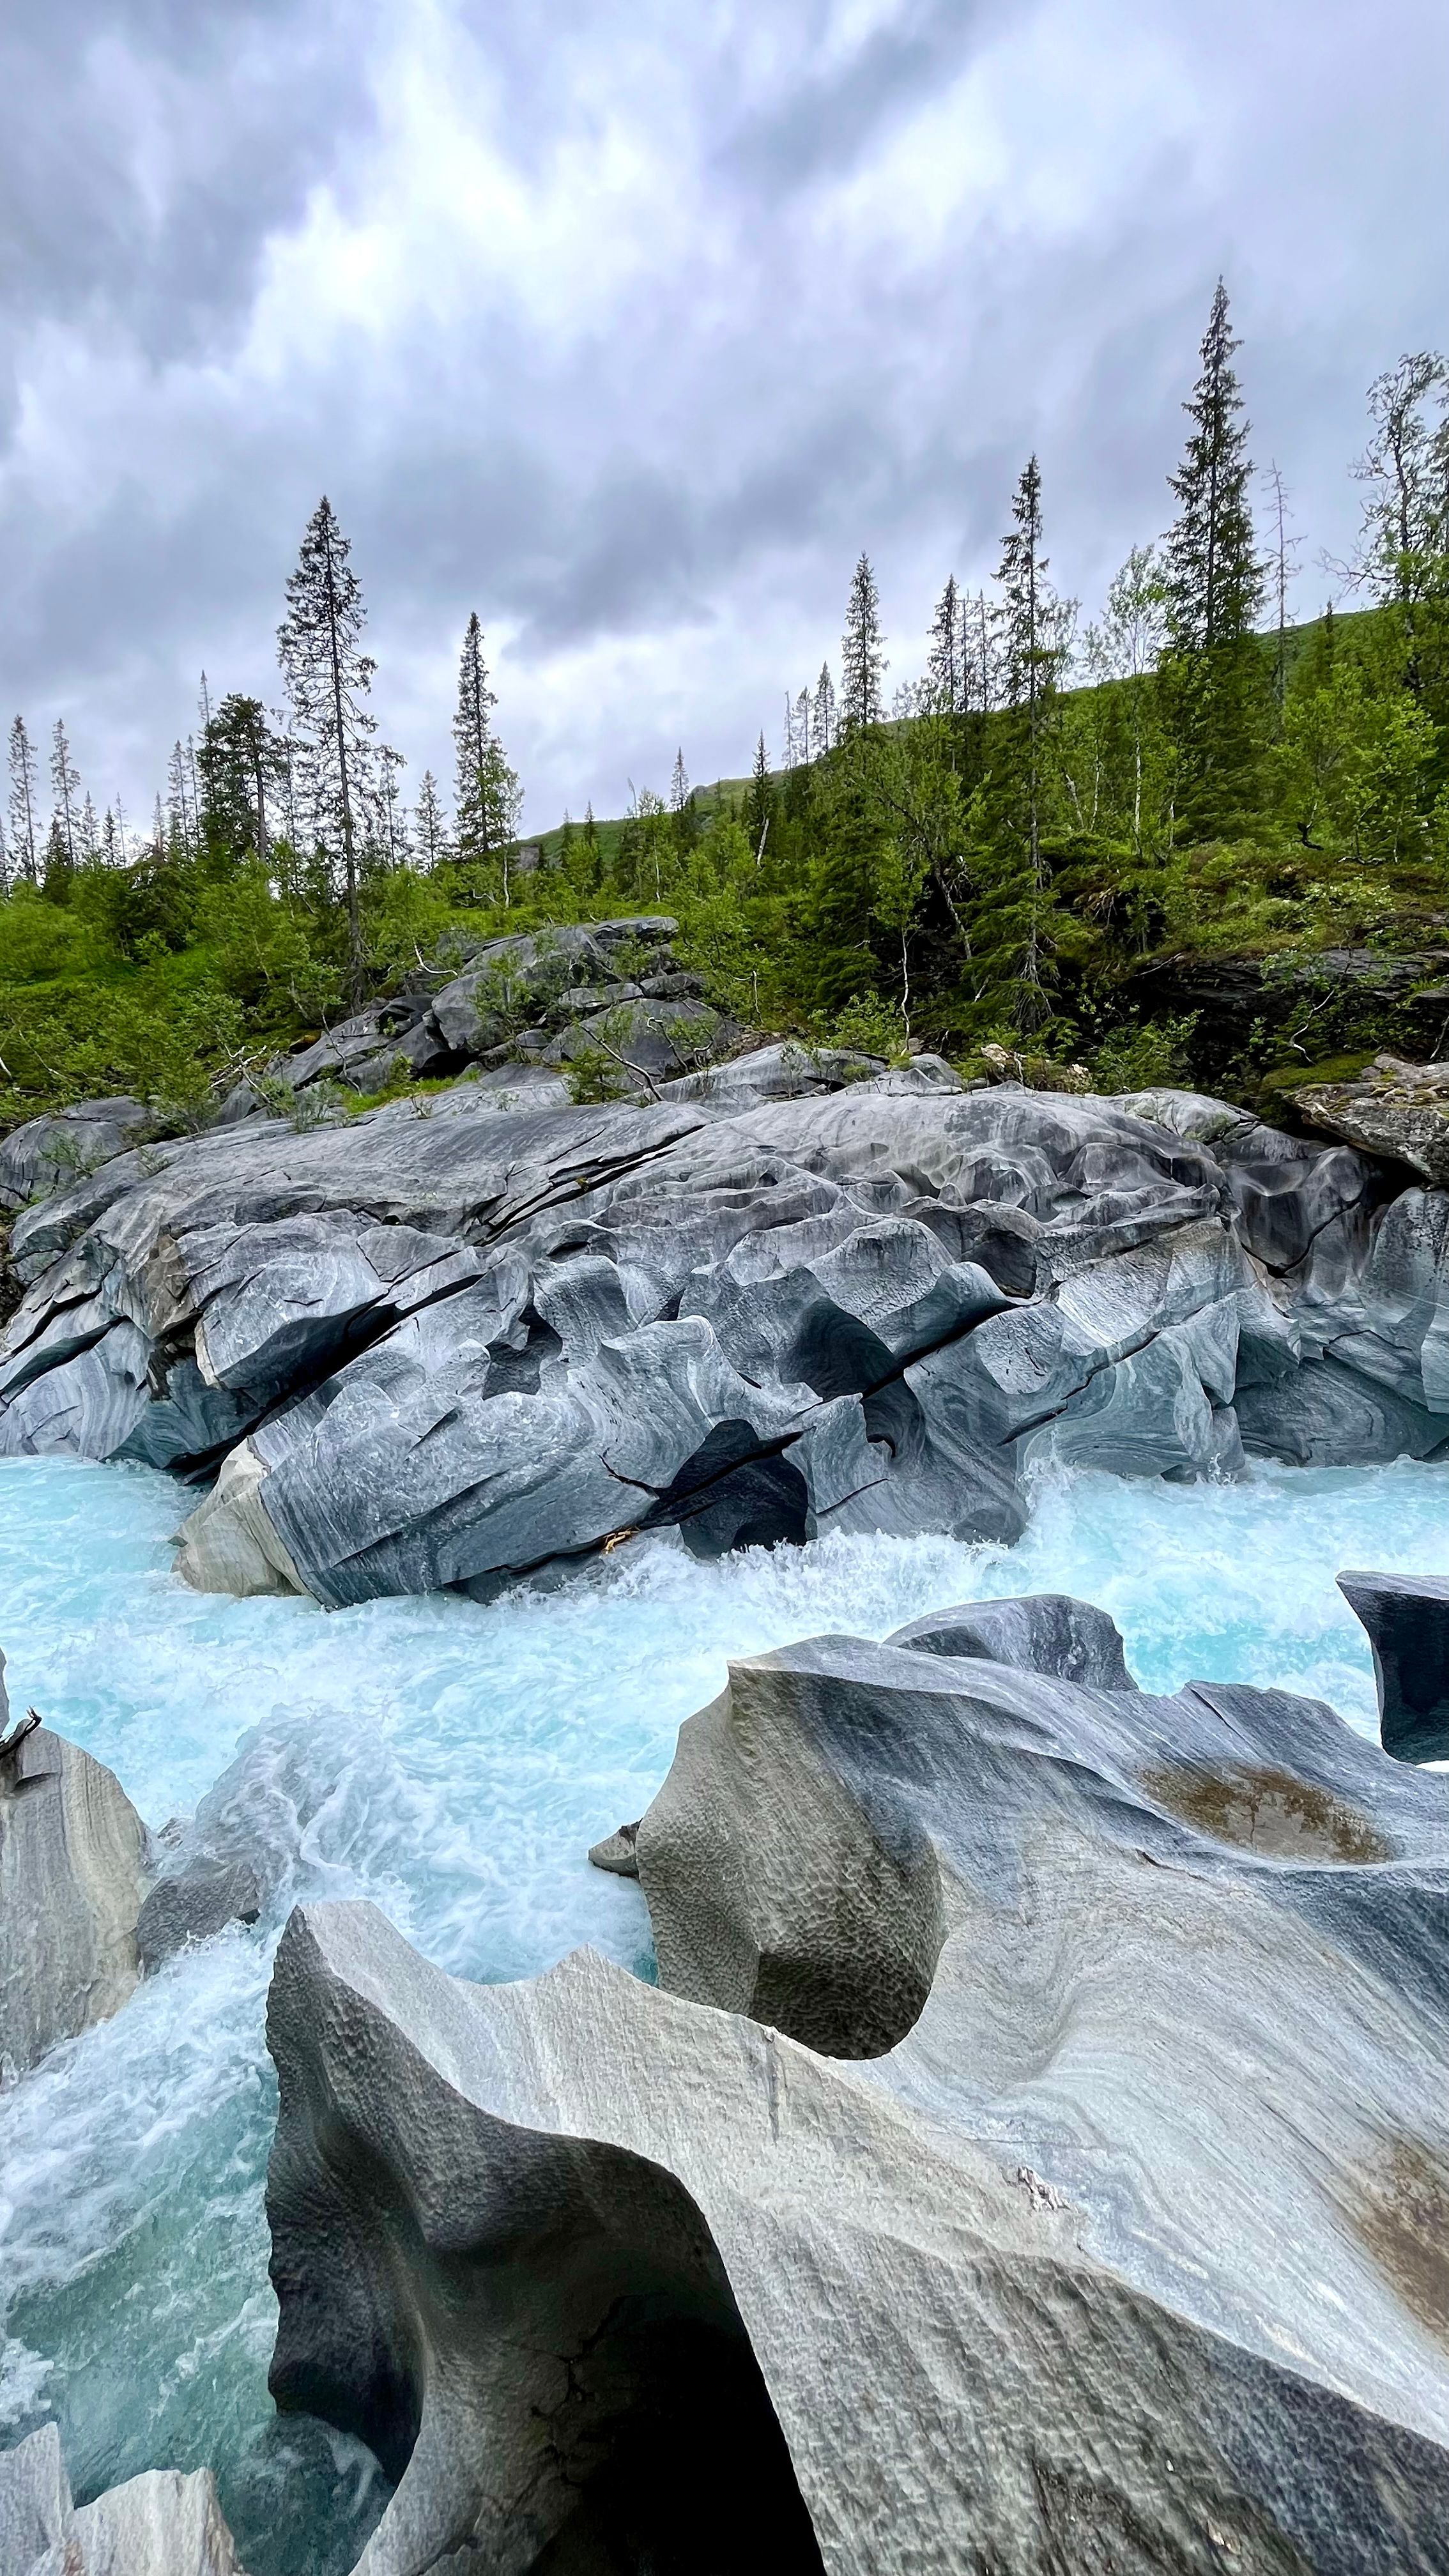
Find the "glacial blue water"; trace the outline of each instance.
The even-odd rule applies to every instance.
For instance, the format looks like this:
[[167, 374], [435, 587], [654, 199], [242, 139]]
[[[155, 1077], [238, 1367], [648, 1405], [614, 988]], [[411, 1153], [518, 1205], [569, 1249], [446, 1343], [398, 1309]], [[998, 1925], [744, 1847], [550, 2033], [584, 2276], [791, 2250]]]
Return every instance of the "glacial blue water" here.
[[275, 2417], [264, 2385], [275, 2320], [262, 2192], [275, 2100], [261, 2033], [270, 1956], [286, 1905], [298, 1894], [368, 1895], [433, 1959], [474, 1979], [525, 1977], [585, 1940], [648, 1975], [648, 1922], [637, 1889], [588, 1869], [587, 1844], [644, 1806], [668, 1767], [678, 1722], [720, 1687], [727, 1657], [828, 1630], [875, 1635], [952, 1599], [1067, 1589], [1112, 1611], [1140, 1682], [1164, 1690], [1195, 1676], [1283, 1684], [1327, 1699], [1368, 1732], [1374, 1724], [1370, 1655], [1332, 1580], [1347, 1565], [1449, 1574], [1449, 1482], [1442, 1467], [1306, 1473], [1261, 1468], [1237, 1486], [1178, 1487], [1082, 1474], [1044, 1484], [1029, 1533], [1011, 1550], [934, 1539], [841, 1539], [700, 1567], [657, 1540], [621, 1552], [565, 1591], [480, 1607], [452, 1598], [381, 1602], [329, 1616], [291, 1599], [235, 1603], [190, 1593], [173, 1577], [168, 1536], [186, 1504], [169, 1480], [143, 1469], [0, 1462], [0, 1633], [14, 1708], [30, 1704], [114, 1769], [150, 1824], [188, 1816], [226, 1770], [285, 1865], [274, 1917], [174, 1960], [110, 2022], [57, 2051], [0, 2103], [0, 2446], [54, 2415], [80, 2496], [150, 2466], [212, 2464], [251, 2576], [342, 2576], [386, 2498], [363, 2450], [304, 2419]]

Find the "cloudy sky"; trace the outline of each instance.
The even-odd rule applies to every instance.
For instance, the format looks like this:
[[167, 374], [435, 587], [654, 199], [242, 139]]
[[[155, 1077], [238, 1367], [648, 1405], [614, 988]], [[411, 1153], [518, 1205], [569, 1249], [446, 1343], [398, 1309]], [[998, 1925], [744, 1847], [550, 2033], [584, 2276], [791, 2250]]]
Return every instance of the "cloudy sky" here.
[[276, 698], [273, 634], [303, 524], [325, 488], [349, 536], [370, 609], [378, 716], [410, 764], [445, 772], [460, 629], [475, 604], [490, 638], [502, 731], [536, 827], [666, 781], [677, 742], [696, 779], [745, 768], [759, 726], [777, 742], [783, 696], [835, 657], [850, 565], [864, 546], [879, 575], [894, 680], [915, 674], [942, 578], [989, 576], [1020, 462], [1040, 451], [1054, 575], [1090, 609], [1130, 543], [1159, 532], [1208, 299], [1220, 270], [1231, 292], [1258, 459], [1282, 466], [1297, 515], [1305, 610], [1328, 586], [1319, 560], [1351, 542], [1365, 383], [1404, 349], [1449, 340], [1449, 194], [1442, 184], [1449, 17], [1435, 0], [880, 0], [258, 0], [14, 0], [0, 31], [0, 216], [7, 246], [0, 359], [0, 708], [43, 732], [63, 713], [88, 787], [146, 811], [173, 736], [194, 721], [197, 675]]

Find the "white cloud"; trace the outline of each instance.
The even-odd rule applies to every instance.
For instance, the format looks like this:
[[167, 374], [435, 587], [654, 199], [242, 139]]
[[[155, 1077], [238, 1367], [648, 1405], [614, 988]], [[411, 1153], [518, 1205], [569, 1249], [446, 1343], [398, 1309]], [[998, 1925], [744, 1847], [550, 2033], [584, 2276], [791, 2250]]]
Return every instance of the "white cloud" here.
[[[1129, 543], [1160, 528], [1206, 301], [1219, 267], [1229, 275], [1258, 452], [1284, 465], [1305, 537], [1304, 601], [1321, 588], [1314, 551], [1347, 543], [1366, 377], [1440, 330], [1447, 218], [1439, 169], [1449, 24], [1429, 0], [1386, 0], [1368, 30], [1357, 0], [1224, 1], [1209, 14], [1186, 0], [860, 0], [860, 5], [561, 1], [545, 23], [518, 1], [403, 0], [347, 11], [326, 0], [276, 0], [197, 21], [109, 6], [92, 31], [65, 152], [91, 92], [113, 187], [67, 208], [55, 169], [17, 161], [35, 256], [11, 321], [19, 397], [0, 460], [0, 527], [12, 565], [2, 684], [38, 725], [65, 708], [87, 772], [145, 806], [203, 660], [217, 682], [275, 691], [270, 641], [302, 522], [323, 487], [339, 506], [372, 607], [380, 715], [414, 766], [444, 767], [457, 633], [475, 603], [491, 633], [505, 734], [538, 823], [664, 777], [679, 740], [697, 777], [746, 766], [755, 732], [834, 647], [846, 578], [861, 543], [875, 555], [897, 677], [912, 669], [940, 579], [988, 572], [1020, 461], [1041, 449], [1056, 573], [1092, 602]], [[34, 49], [22, 62], [33, 136], [48, 68]], [[69, 0], [63, 31], [75, 56], [86, 0]]]

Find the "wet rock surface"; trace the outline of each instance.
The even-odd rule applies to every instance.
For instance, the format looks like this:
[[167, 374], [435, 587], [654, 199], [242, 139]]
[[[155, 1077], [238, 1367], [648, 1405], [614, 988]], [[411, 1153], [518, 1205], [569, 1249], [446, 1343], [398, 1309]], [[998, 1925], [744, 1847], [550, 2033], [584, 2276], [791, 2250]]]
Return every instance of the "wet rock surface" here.
[[1408, 1762], [1449, 1762], [1449, 1580], [1346, 1570], [1338, 1578], [1339, 1587], [1368, 1634], [1372, 1648], [1384, 1750]]
[[[1120, 1103], [1008, 1086], [968, 1093], [936, 1058], [899, 1067], [781, 1045], [652, 1085], [653, 1097], [575, 1106], [545, 1062], [498, 1063], [439, 1097], [304, 1131], [263, 1119], [122, 1155], [16, 1220], [11, 1258], [28, 1291], [0, 1341], [0, 1452], [135, 1457], [217, 1483], [184, 1528], [181, 1567], [196, 1584], [229, 1591], [300, 1588], [329, 1603], [456, 1584], [477, 1593], [666, 1525], [702, 1556], [844, 1528], [1010, 1538], [1022, 1527], [1025, 1470], [1042, 1455], [1178, 1479], [1235, 1473], [1254, 1454], [1313, 1465], [1434, 1456], [1449, 1442], [1448, 1196], [1349, 1146], [1284, 1134], [1204, 1096], [1158, 1091]], [[591, 930], [548, 973], [612, 964]], [[692, 1010], [666, 996], [625, 1010]]]
[[147, 2472], [110, 2490], [84, 2507], [74, 2507], [55, 2425], [48, 2425], [0, 2457], [0, 2564], [5, 2576], [242, 2576], [209, 2470]]
[[[401, 2483], [363, 2561], [369, 2576], [475, 2558], [508, 2567], [731, 2565], [742, 2489], [767, 2503], [782, 2568], [1080, 2576], [1106, 2570], [1443, 2576], [1449, 2374], [1442, 2226], [1449, 2195], [1449, 1814], [1441, 1781], [1388, 1760], [1319, 1703], [1241, 1686], [1193, 1684], [1168, 1699], [1135, 1690], [1103, 1614], [1059, 1600], [964, 1606], [880, 1644], [830, 1636], [734, 1665], [723, 1696], [682, 1729], [674, 1770], [638, 1828], [637, 1861], [656, 1936], [657, 1989], [583, 1952], [534, 1983], [485, 1989], [450, 1981], [367, 1906], [304, 1907], [283, 1935], [268, 2014], [281, 2103], [268, 2192], [280, 2317], [273, 2390], [367, 2439]], [[638, 2477], [649, 2425], [693, 2424], [690, 2495]]]
[[9, 1714], [0, 1656], [0, 2084], [13, 2082], [54, 2046], [114, 2013], [133, 1991], [139, 1973], [135, 1929], [151, 1862], [148, 1831], [113, 1775], [86, 1752], [46, 1727], [21, 1720], [7, 1735]]

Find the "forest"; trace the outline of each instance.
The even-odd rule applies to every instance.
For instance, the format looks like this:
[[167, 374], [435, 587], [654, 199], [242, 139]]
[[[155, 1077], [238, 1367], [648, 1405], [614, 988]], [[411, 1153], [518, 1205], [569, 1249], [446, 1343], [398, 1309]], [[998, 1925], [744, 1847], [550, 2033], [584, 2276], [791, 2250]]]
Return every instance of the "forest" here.
[[1260, 1101], [1388, 1045], [1433, 1056], [1449, 1024], [1449, 372], [1435, 352], [1405, 355], [1370, 386], [1355, 559], [1326, 569], [1343, 604], [1305, 627], [1286, 616], [1297, 551], [1282, 476], [1255, 468], [1226, 293], [1217, 287], [1162, 537], [1134, 548], [1092, 620], [1053, 586], [1039, 460], [1022, 467], [993, 585], [970, 596], [948, 577], [913, 675], [891, 689], [874, 572], [863, 553], [851, 580], [838, 665], [787, 698], [782, 744], [773, 755], [762, 731], [750, 776], [692, 788], [681, 748], [667, 793], [638, 792], [622, 817], [569, 819], [524, 843], [520, 784], [504, 753], [479, 616], [470, 617], [460, 657], [452, 799], [427, 772], [408, 803], [400, 755], [378, 736], [362, 587], [329, 501], [309, 521], [277, 638], [285, 708], [207, 687], [144, 829], [85, 795], [63, 723], [38, 744], [21, 714], [11, 724], [0, 924], [0, 1126], [87, 1096], [134, 1090], [174, 1126], [205, 1119], [224, 1086], [405, 979], [455, 971], [459, 952], [506, 931], [649, 909], [678, 917], [680, 960], [748, 1027], [900, 1057], [924, 1044], [969, 1070], [985, 1046], [1006, 1048], [1030, 1080], [1112, 1092], [1175, 1079]]

